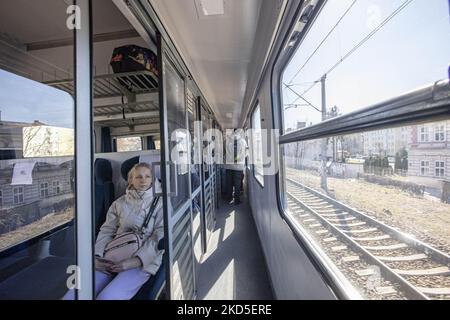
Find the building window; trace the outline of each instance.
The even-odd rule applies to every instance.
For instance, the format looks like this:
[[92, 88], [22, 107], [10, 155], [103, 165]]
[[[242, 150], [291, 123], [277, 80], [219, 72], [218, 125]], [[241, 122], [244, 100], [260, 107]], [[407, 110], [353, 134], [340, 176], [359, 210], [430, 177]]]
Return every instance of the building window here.
[[435, 141], [445, 141], [445, 126], [443, 125], [439, 125], [435, 127]]
[[44, 198], [48, 197], [48, 183], [44, 182], [46, 183], [41, 183], [40, 186], [40, 197], [42, 198]]
[[1, 189], [0, 191], [0, 207], [4, 206], [3, 205], [3, 194]]
[[24, 201], [24, 191], [23, 187], [15, 187], [14, 189], [13, 187], [14, 204], [22, 204]]
[[443, 161], [436, 161], [435, 164], [435, 176], [439, 177], [443, 177], [445, 172], [445, 162]]
[[59, 181], [53, 181], [52, 185], [53, 187], [53, 192], [56, 196], [56, 194], [60, 194], [61, 190], [60, 189], [60, 185]]
[[429, 132], [427, 127], [421, 127], [420, 130], [420, 141], [423, 142], [428, 142], [429, 140]]
[[429, 171], [429, 161], [421, 161], [421, 175], [428, 175]]

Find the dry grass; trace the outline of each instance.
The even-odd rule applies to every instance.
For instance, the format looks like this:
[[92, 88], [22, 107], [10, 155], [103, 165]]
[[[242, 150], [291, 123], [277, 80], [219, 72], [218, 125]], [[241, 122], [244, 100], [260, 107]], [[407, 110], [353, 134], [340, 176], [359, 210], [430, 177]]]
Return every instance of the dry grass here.
[[25, 226], [21, 227], [16, 230], [7, 233], [0, 236], [0, 251], [17, 244], [32, 238], [47, 231], [52, 229], [73, 219], [74, 217], [74, 212], [73, 208], [68, 208], [61, 212], [49, 214], [39, 220]]
[[[356, 179], [347, 179], [327, 178], [328, 187], [332, 194], [336, 199], [354, 208], [364, 212], [393, 227], [397, 227], [404, 232], [408, 233], [425, 242], [449, 254], [450, 254], [450, 204], [446, 204], [433, 197], [422, 197], [411, 194], [398, 188], [379, 185]], [[315, 189], [320, 191], [320, 176], [312, 172], [293, 169], [289, 169], [287, 174], [291, 177], [297, 177], [303, 183]]]

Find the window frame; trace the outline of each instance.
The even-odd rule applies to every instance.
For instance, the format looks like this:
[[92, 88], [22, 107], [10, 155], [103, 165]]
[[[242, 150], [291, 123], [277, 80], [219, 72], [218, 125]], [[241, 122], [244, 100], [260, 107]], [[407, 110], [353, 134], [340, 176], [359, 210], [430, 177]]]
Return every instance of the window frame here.
[[[44, 199], [49, 197], [49, 183], [44, 181], [39, 183], [39, 190], [40, 198], [43, 199]], [[42, 193], [44, 190], [44, 196]], [[43, 185], [47, 185], [45, 186], [43, 188]]]
[[[434, 141], [437, 142], [445, 142], [445, 127], [447, 127], [443, 124], [441, 125], [437, 125], [435, 126], [434, 137]], [[441, 138], [443, 139], [440, 139]]]
[[[253, 160], [252, 169], [252, 173], [254, 178], [262, 189], [264, 188], [264, 163], [262, 163], [262, 173], [260, 178], [260, 174], [257, 171], [255, 162], [256, 162], [255, 150], [255, 146], [256, 144], [254, 140], [254, 130], [256, 129], [254, 126], [254, 117], [257, 109], [259, 108], [259, 123], [260, 127], [259, 130], [262, 130], [262, 126], [261, 109], [259, 100], [257, 100], [254, 107], [253, 107], [251, 112], [250, 113], [250, 126], [252, 130], [251, 140], [252, 150], [252, 162]], [[261, 155], [263, 155], [263, 149], [262, 151], [263, 146], [262, 139], [261, 142]]]
[[54, 195], [58, 195], [61, 194], [61, 185], [59, 180], [56, 180], [52, 181], [52, 189], [54, 190], [52, 190]]
[[419, 141], [422, 143], [430, 142], [429, 141], [429, 128], [424, 125], [420, 127], [420, 137]]
[[[23, 241], [18, 242], [0, 251], [0, 258], [7, 258], [11, 255], [22, 251], [27, 248], [47, 240], [52, 236], [65, 229], [75, 226], [74, 245], [75, 253], [74, 257], [78, 268], [79, 289], [74, 291], [76, 299], [85, 300], [93, 300], [93, 266], [92, 259], [93, 255], [92, 246], [94, 239], [92, 212], [94, 212], [93, 187], [93, 173], [94, 153], [92, 137], [93, 125], [92, 100], [93, 100], [92, 87], [93, 78], [92, 73], [92, 17], [91, 2], [87, 0], [77, 0], [76, 4], [83, 13], [80, 17], [82, 28], [73, 28], [72, 32], [73, 48], [73, 55], [70, 66], [73, 74], [73, 105], [74, 153], [71, 157], [73, 162], [73, 184], [69, 182], [73, 186], [74, 200], [74, 216], [71, 220], [49, 228]], [[22, 185], [14, 186], [4, 190], [8, 196], [12, 193], [12, 201], [14, 201], [14, 188], [21, 191], [15, 195], [23, 198], [23, 202], [16, 205], [27, 204], [32, 199], [24, 196], [29, 193], [31, 186]], [[67, 1], [67, 5], [75, 1]], [[35, 190], [39, 187], [34, 185]]]
[[[252, 148], [251, 142], [248, 133], [248, 129], [249, 125], [247, 122], [246, 125], [244, 127], [245, 139], [247, 146], [247, 150], [251, 150], [249, 149]], [[245, 162], [245, 168], [250, 171], [251, 169], [250, 159], [252, 159], [253, 155], [247, 154], [246, 153]]]
[[[13, 187], [13, 204], [16, 205], [20, 205], [25, 203], [24, 191], [24, 187], [22, 186], [16, 186], [18, 187]], [[17, 192], [16, 194], [16, 190], [22, 190]], [[20, 200], [20, 195], [22, 198], [21, 202]], [[16, 196], [18, 200], [16, 202]]]
[[428, 176], [429, 174], [429, 161], [427, 160], [421, 160], [420, 163], [420, 175], [423, 176]]
[[294, 2], [287, 17], [288, 21], [282, 28], [280, 33], [286, 35], [282, 38], [277, 39], [276, 50], [273, 54], [270, 78], [272, 114], [273, 118], [273, 129], [280, 129], [279, 148], [279, 171], [275, 176], [275, 183], [277, 195], [277, 204], [281, 218], [288, 224], [298, 242], [330, 288], [338, 298], [349, 299], [360, 299], [361, 297], [348, 280], [327, 257], [321, 249], [312, 241], [312, 237], [298, 225], [286, 210], [284, 200], [285, 188], [284, 184], [285, 178], [284, 158], [282, 150], [285, 144], [340, 135], [365, 132], [390, 128], [403, 127], [407, 125], [417, 125], [417, 122], [427, 122], [436, 121], [448, 118], [448, 108], [450, 104], [447, 92], [449, 87], [448, 80], [439, 81], [434, 84], [383, 102], [334, 118], [319, 123], [309, 127], [287, 133], [284, 130], [284, 115], [282, 105], [282, 79], [284, 71], [324, 6], [327, 0], [319, 0], [314, 7], [306, 22], [299, 21], [302, 11], [303, 1]]
[[445, 161], [440, 160], [436, 160], [435, 162], [435, 166], [434, 175], [436, 177], [444, 177], [445, 175]]

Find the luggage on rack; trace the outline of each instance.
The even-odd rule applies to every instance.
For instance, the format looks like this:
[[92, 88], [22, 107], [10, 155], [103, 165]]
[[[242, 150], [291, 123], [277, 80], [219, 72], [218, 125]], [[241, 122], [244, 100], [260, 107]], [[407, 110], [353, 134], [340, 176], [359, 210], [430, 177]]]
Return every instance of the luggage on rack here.
[[136, 45], [126, 45], [114, 49], [110, 63], [114, 73], [126, 73], [138, 71], [150, 71], [155, 76], [145, 75], [133, 75], [121, 77], [118, 79], [121, 85], [125, 86], [128, 90], [133, 91], [133, 88], [140, 89], [154, 88], [157, 87], [157, 79], [158, 75], [157, 64], [157, 56], [149, 49], [140, 47]]

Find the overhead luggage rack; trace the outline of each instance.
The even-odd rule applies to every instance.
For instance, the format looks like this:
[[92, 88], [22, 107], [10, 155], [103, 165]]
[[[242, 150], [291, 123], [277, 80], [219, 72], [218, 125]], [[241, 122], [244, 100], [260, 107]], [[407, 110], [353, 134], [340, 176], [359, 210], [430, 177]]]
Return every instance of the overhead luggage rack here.
[[[157, 89], [157, 85], [158, 81], [156, 77], [152, 72], [146, 71], [136, 71], [132, 72], [100, 75], [94, 77], [94, 81], [93, 88], [94, 98], [101, 98], [119, 96], [133, 94], [137, 94], [153, 92]], [[44, 84], [54, 87], [67, 92], [72, 95], [74, 94], [74, 83], [73, 79], [62, 79], [64, 80], [59, 80], [44, 82]], [[129, 83], [128, 87], [124, 86], [123, 83]]]
[[[134, 72], [100, 75], [94, 77], [93, 82], [93, 91], [94, 99], [93, 103], [94, 117], [94, 122], [113, 127], [117, 126], [132, 125], [148, 123], [153, 123], [159, 120], [158, 93], [157, 78], [152, 72], [146, 71], [136, 71]], [[44, 84], [60, 89], [74, 96], [74, 83], [73, 79], [67, 79], [45, 82]]]

